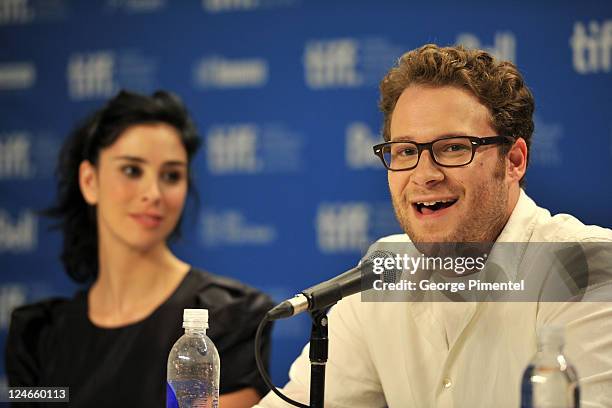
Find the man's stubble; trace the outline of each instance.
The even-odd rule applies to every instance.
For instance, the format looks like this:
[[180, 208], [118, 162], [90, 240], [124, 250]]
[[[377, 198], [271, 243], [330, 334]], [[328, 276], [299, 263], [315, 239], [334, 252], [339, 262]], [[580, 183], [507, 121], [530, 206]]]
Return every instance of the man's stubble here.
[[488, 183], [484, 182], [475, 187], [475, 191], [467, 205], [470, 210], [470, 214], [465, 214], [452, 232], [435, 240], [428, 234], [422, 234], [416, 231], [408, 214], [411, 210], [411, 205], [407, 200], [406, 194], [402, 193], [401, 197], [397, 197], [392, 193], [392, 200], [396, 216], [402, 228], [413, 242], [494, 242], [501, 232], [509, 217], [507, 213], [509, 194], [507, 186], [504, 182], [506, 172], [504, 156], [502, 156], [495, 167], [492, 180]]

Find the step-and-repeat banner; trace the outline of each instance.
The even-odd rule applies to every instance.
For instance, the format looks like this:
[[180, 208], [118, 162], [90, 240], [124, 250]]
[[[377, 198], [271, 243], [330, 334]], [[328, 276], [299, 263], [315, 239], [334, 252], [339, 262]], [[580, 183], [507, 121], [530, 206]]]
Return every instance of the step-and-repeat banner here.
[[[370, 147], [380, 141], [381, 114], [377, 111], [378, 82], [402, 53], [425, 43], [458, 44], [486, 49], [498, 57], [516, 62], [536, 97], [536, 128], [527, 180], [527, 193], [550, 211], [571, 213], [586, 223], [612, 227], [612, 3], [607, 1], [557, 2], [452, 2], [257, 0], [109, 0], [103, 1], [35, 0], [0, 0], [0, 347], [4, 347], [11, 309], [19, 305], [49, 296], [71, 294], [76, 288], [63, 272], [59, 259], [60, 237], [37, 212], [54, 201], [54, 170], [59, 146], [75, 123], [122, 88], [146, 92], [165, 88], [182, 96], [196, 121], [205, 145], [193, 164], [202, 206], [189, 206], [184, 223], [184, 239], [174, 247], [178, 255], [195, 266], [242, 280], [266, 291], [279, 300], [355, 265], [366, 246], [379, 237], [400, 231], [393, 214], [384, 170]], [[284, 383], [289, 365], [309, 336], [309, 321], [306, 317], [279, 322], [274, 329], [272, 372], [276, 383]], [[3, 363], [0, 367], [0, 383], [5, 391]]]

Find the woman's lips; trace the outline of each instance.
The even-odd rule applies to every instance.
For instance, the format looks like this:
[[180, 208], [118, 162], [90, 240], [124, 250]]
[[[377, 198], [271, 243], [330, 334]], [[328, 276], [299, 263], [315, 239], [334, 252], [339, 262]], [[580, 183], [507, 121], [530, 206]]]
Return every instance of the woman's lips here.
[[153, 228], [157, 227], [161, 224], [163, 217], [155, 215], [141, 214], [131, 214], [130, 216], [137, 222], [143, 226], [147, 228]]

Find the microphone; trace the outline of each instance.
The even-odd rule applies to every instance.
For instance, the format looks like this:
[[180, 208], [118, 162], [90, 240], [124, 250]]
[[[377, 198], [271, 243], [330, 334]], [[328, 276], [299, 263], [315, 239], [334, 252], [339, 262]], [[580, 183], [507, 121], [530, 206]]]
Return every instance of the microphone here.
[[373, 272], [374, 260], [378, 258], [393, 258], [393, 253], [386, 251], [376, 250], [360, 262], [358, 266], [347, 271], [333, 278], [304, 290], [295, 296], [282, 302], [269, 311], [266, 316], [270, 320], [275, 320], [290, 317], [306, 311], [314, 311], [323, 309], [331, 306], [343, 298], [362, 291], [372, 288], [374, 280], [395, 281], [399, 270], [394, 270], [390, 271], [384, 270], [383, 274], [376, 274]]

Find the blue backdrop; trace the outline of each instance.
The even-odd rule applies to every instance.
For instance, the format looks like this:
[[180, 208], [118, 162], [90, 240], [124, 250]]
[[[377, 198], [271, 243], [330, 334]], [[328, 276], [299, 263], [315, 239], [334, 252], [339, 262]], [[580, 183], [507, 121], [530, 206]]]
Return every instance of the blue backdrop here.
[[[36, 212], [52, 202], [54, 195], [53, 171], [59, 146], [76, 121], [100, 105], [122, 87], [147, 92], [162, 88], [177, 92], [189, 106], [206, 143], [195, 163], [196, 183], [203, 203], [199, 209], [191, 205], [185, 221], [185, 239], [174, 248], [181, 257], [196, 266], [243, 280], [272, 294], [278, 301], [350, 267], [359, 259], [362, 249], [378, 237], [399, 231], [391, 208], [384, 169], [371, 152], [371, 146], [380, 140], [377, 84], [386, 71], [403, 52], [429, 42], [485, 48], [501, 58], [515, 61], [536, 96], [536, 127], [526, 189], [538, 203], [554, 212], [568, 212], [589, 223], [612, 227], [612, 97], [612, 3], [608, 1], [561, 1], [453, 2], [254, 0], [102, 0], [82, 2], [63, 0], [0, 0], [0, 344], [3, 348], [11, 309], [46, 296], [72, 293], [75, 287], [63, 273], [58, 257], [61, 239]], [[284, 383], [289, 365], [307, 339], [310, 324], [305, 318], [280, 322], [274, 330], [272, 373], [276, 383]], [[4, 373], [0, 367], [0, 394], [5, 391]]]

